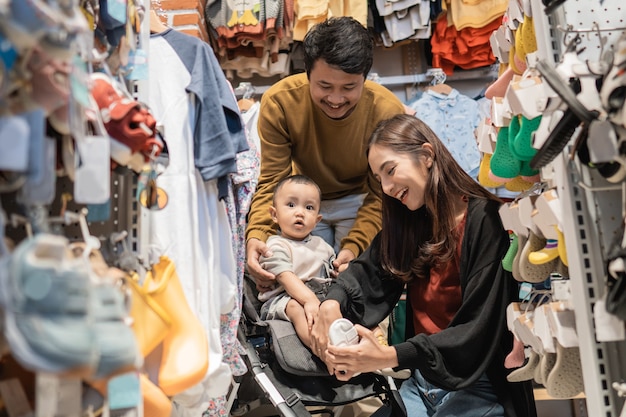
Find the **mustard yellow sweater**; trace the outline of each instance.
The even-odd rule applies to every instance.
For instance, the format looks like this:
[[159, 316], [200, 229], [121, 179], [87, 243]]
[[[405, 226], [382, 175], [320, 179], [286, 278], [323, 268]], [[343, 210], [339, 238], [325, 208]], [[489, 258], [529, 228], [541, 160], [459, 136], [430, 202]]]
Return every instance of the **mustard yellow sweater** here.
[[268, 211], [271, 204], [274, 187], [279, 180], [291, 174], [302, 174], [310, 177], [320, 186], [324, 200], [342, 197], [353, 194], [368, 193], [357, 214], [354, 226], [341, 243], [341, 249], [348, 248], [357, 256], [367, 247], [381, 226], [380, 211], [380, 200], [374, 190], [379, 188], [369, 169], [365, 152], [370, 135], [378, 122], [404, 112], [403, 104], [392, 92], [378, 84], [366, 80], [361, 98], [352, 114], [343, 120], [331, 120], [313, 103], [309, 91], [309, 83], [305, 73], [285, 77], [265, 92], [261, 101], [258, 129], [261, 141], [261, 170], [258, 184], [249, 212], [246, 239], [257, 238], [263, 241], [277, 232]]

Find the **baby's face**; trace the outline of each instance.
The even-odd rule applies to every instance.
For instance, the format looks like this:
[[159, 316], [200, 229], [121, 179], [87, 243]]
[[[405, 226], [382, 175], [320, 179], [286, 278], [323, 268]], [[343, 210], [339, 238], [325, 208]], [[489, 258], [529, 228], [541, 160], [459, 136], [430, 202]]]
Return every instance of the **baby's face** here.
[[321, 218], [319, 214], [320, 206], [320, 201], [318, 189], [314, 185], [297, 183], [289, 181], [282, 186], [275, 197], [275, 209], [272, 214], [273, 220], [279, 225], [282, 236], [296, 240], [301, 240], [307, 237], [315, 227]]

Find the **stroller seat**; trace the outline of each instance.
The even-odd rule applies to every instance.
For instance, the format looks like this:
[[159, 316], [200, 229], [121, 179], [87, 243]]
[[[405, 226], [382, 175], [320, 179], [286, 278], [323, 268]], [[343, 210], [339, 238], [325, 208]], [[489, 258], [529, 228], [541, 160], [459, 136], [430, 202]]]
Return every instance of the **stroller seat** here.
[[236, 396], [234, 400], [232, 410], [240, 410], [237, 415], [243, 410], [248, 411], [259, 404], [258, 398], [261, 397], [261, 404], [270, 402], [282, 416], [292, 416], [305, 417], [314, 414], [325, 414], [335, 417], [339, 416], [345, 405], [370, 397], [379, 397], [384, 405], [372, 415], [376, 417], [406, 417], [406, 410], [392, 378], [373, 373], [363, 373], [345, 382], [338, 380], [327, 372], [326, 365], [301, 342], [290, 322], [281, 320], [261, 320], [259, 314], [261, 303], [257, 298], [257, 293], [254, 282], [248, 277], [244, 277], [244, 285], [242, 311], [238, 334], [238, 338], [246, 353], [243, 359], [248, 367], [248, 373], [239, 378]]

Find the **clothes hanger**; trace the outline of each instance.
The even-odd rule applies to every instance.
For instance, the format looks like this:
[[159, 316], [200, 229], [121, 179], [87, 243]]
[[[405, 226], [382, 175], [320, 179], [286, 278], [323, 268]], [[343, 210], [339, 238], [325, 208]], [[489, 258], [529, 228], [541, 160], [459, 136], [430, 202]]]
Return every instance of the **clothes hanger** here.
[[441, 69], [437, 69], [437, 71], [433, 71], [433, 78], [430, 85], [428, 89], [436, 93], [445, 95], [449, 95], [452, 91], [452, 87], [446, 84], [445, 85], [446, 78], [446, 74]]
[[439, 94], [448, 95], [452, 92], [452, 87], [448, 86], [450, 85], [445, 84], [441, 83], [443, 84], [436, 84], [429, 87], [428, 89]]
[[240, 111], [243, 112], [248, 111], [255, 103], [254, 99], [250, 98], [241, 98], [243, 99], [239, 99], [237, 103]]
[[236, 91], [239, 91], [243, 90], [243, 94], [241, 99], [239, 99], [237, 103], [239, 108], [242, 113], [250, 109], [255, 103], [253, 96], [255, 92], [254, 88], [250, 82], [241, 82], [239, 86], [237, 87]]

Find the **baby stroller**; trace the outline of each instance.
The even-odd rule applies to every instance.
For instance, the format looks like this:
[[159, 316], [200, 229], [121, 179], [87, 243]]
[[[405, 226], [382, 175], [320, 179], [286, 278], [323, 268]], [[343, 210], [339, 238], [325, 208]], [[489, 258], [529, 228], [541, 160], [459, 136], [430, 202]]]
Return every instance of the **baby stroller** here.
[[253, 281], [248, 276], [244, 280], [244, 289], [242, 311], [238, 334], [238, 338], [246, 352], [244, 359], [249, 371], [237, 381], [238, 387], [231, 411], [231, 415], [241, 415], [263, 404], [271, 403], [283, 417], [305, 417], [321, 414], [333, 417], [339, 417], [345, 405], [370, 397], [379, 397], [383, 404], [372, 416], [377, 417], [406, 417], [407, 413], [393, 378], [371, 373], [365, 373], [357, 376], [346, 382], [339, 381], [333, 376], [329, 375], [323, 362], [313, 354], [300, 340], [290, 322], [281, 320], [261, 320], [259, 314], [261, 304], [257, 298], [257, 292]]

